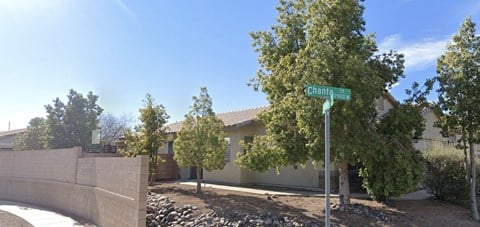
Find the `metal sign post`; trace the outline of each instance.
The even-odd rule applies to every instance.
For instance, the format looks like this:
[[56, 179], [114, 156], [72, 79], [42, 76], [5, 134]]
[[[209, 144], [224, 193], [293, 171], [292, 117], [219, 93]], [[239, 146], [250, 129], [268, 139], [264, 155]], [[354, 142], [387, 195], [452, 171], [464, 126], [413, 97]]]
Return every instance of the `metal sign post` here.
[[330, 227], [330, 109], [334, 103], [334, 99], [349, 101], [351, 98], [351, 89], [331, 87], [319, 85], [307, 85], [306, 90], [306, 95], [310, 97], [314, 97], [327, 98], [323, 105], [323, 113], [325, 116], [325, 174], [324, 172], [325, 180], [325, 226]]
[[330, 109], [333, 105], [333, 95], [331, 95], [325, 102], [323, 105], [323, 112], [325, 116], [325, 174], [324, 172], [325, 180], [325, 225], [326, 227], [330, 227]]

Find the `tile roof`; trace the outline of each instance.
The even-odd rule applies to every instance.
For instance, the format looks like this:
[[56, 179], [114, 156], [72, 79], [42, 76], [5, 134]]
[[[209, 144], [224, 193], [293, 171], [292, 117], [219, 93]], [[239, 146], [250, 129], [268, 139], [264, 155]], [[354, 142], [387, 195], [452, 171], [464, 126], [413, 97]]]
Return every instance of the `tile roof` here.
[[388, 92], [384, 92], [383, 97], [390, 101], [392, 104], [398, 103], [398, 102], [393, 96], [390, 92], [386, 91]]
[[3, 137], [15, 135], [23, 132], [25, 132], [28, 130], [25, 128], [21, 129], [20, 129], [5, 131], [0, 131], [0, 138]]
[[[269, 108], [268, 106], [262, 106], [264, 107], [259, 107], [247, 109], [239, 110], [215, 114], [222, 120], [226, 127], [238, 126], [239, 125], [247, 124], [253, 121], [256, 115], [265, 110]], [[177, 132], [181, 130], [182, 122], [175, 122], [165, 126], [167, 133]], [[385, 92], [383, 96], [393, 104], [397, 102], [395, 98], [389, 92]]]
[[[226, 127], [239, 126], [237, 125], [247, 124], [253, 122], [254, 119], [256, 115], [269, 108], [265, 106], [264, 107], [260, 107], [247, 109], [215, 114], [217, 115], [216, 116], [222, 120]], [[182, 122], [174, 122], [176, 123], [169, 124], [165, 126], [167, 129], [167, 133], [176, 132], [180, 131], [182, 124]]]
[[438, 105], [437, 107], [437, 104], [433, 102], [430, 102], [428, 107], [425, 107], [425, 108], [421, 110], [422, 116], [424, 116], [431, 112], [432, 112], [437, 115], [438, 119], [439, 118], [444, 115], [443, 114], [442, 111]]

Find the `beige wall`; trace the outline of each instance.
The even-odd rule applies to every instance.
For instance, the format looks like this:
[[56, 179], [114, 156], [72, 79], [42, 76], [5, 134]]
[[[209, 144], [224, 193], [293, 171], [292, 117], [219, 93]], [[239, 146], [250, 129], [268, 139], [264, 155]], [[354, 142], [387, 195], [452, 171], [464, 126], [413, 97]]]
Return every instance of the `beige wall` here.
[[247, 127], [231, 128], [227, 128], [226, 133], [230, 140], [230, 161], [226, 162], [225, 166], [223, 170], [215, 170], [210, 172], [204, 171], [204, 180], [212, 182], [219, 182], [233, 184], [251, 184], [255, 183], [254, 172], [238, 167], [234, 162], [237, 156], [238, 152], [243, 152], [240, 146], [240, 141], [243, 141], [245, 136], [252, 136], [266, 133], [263, 124], [254, 123]]
[[230, 137], [230, 161], [226, 162], [223, 170], [216, 170], [208, 172], [209, 171], [204, 170], [203, 175], [203, 179], [207, 181], [214, 182], [220, 182], [232, 184], [241, 184], [241, 172], [239, 167], [233, 163], [237, 153], [240, 148], [239, 142], [241, 138], [242, 133], [238, 131], [227, 132], [227, 137]]
[[[240, 184], [249, 185], [253, 184], [308, 188], [317, 188], [322, 187], [323, 183], [323, 171], [320, 170], [324, 167], [320, 162], [320, 169], [314, 167], [311, 161], [308, 162], [306, 166], [295, 169], [291, 167], [281, 168], [279, 175], [275, 169], [269, 170], [263, 173], [254, 172], [247, 169], [241, 168], [234, 164], [234, 160], [237, 156], [238, 152], [243, 152], [243, 150], [240, 146], [240, 141], [243, 141], [245, 136], [264, 135], [265, 133], [265, 128], [263, 124], [255, 123], [246, 127], [243, 127], [227, 130], [227, 136], [231, 138], [231, 161], [226, 164], [225, 169], [208, 172], [204, 172], [204, 180], [211, 182], [219, 182], [231, 184]], [[319, 181], [321, 177], [322, 182]]]
[[[254, 123], [254, 124], [243, 127], [227, 130], [227, 134], [231, 139], [231, 155], [232, 159], [230, 163], [226, 163], [226, 169], [209, 172], [204, 172], [204, 180], [211, 182], [218, 182], [231, 184], [254, 185], [263, 185], [282, 186], [296, 188], [308, 188], [316, 190], [324, 190], [324, 177], [323, 164], [319, 162], [315, 168], [311, 160], [303, 167], [299, 167], [296, 169], [289, 167], [281, 168], [278, 175], [275, 169], [269, 170], [263, 173], [254, 172], [247, 169], [240, 168], [233, 163], [233, 161], [236, 157], [238, 152], [243, 152], [239, 144], [243, 140], [245, 136], [263, 135], [266, 133], [264, 125], [260, 123]], [[333, 192], [338, 191], [338, 172], [335, 168], [333, 162], [331, 165], [331, 188]]]
[[[281, 168], [278, 175], [276, 170], [270, 170], [264, 173], [255, 173], [256, 184], [264, 185], [281, 186], [289, 187], [294, 188], [306, 188], [314, 190], [324, 191], [325, 175], [324, 167], [322, 161], [314, 166], [310, 159], [304, 167], [299, 167], [295, 170], [293, 167]], [[339, 179], [338, 170], [333, 163], [331, 163], [330, 170], [330, 188], [332, 192], [338, 192], [338, 186]]]
[[[239, 144], [241, 140], [242, 141], [243, 141], [245, 136], [251, 136], [264, 135], [266, 134], [265, 127], [263, 123], [259, 123], [257, 122], [249, 127], [245, 127], [240, 130], [239, 131], [240, 136], [238, 141], [234, 143]], [[256, 178], [256, 172], [243, 168], [239, 168], [241, 172], [241, 183], [244, 184], [255, 184], [258, 182]], [[237, 150], [235, 150], [235, 154], [234, 154], [233, 158], [234, 160], [237, 156], [238, 152], [243, 152], [243, 150], [239, 146]]]
[[438, 117], [434, 111], [430, 111], [424, 116], [425, 122], [425, 130], [422, 136], [424, 138], [433, 140], [444, 141], [448, 141], [448, 138], [444, 138], [441, 134], [441, 129], [437, 127], [434, 126], [435, 122], [439, 121]]
[[[387, 113], [389, 110], [393, 108], [393, 104], [387, 99], [383, 97], [379, 97], [375, 102], [376, 102], [376, 107], [375, 107], [377, 111], [377, 117], [380, 117]], [[383, 103], [383, 108], [384, 109], [380, 108], [382, 101]]]
[[35, 151], [0, 152], [0, 199], [17, 201], [57, 210], [64, 213], [79, 216], [92, 221], [99, 226], [145, 226], [146, 220], [146, 208], [148, 161], [146, 156], [134, 158], [104, 157], [82, 157], [81, 148]]
[[[429, 109], [427, 113], [423, 116], [425, 120], [425, 130], [421, 139], [413, 143], [415, 149], [420, 150], [427, 150], [431, 148], [433, 142], [438, 142], [438, 141], [448, 143], [448, 138], [442, 137], [440, 128], [434, 127], [435, 122], [439, 120], [438, 116], [433, 110]], [[382, 97], [376, 100], [376, 109], [378, 113], [377, 117], [380, 117], [387, 113], [391, 109], [393, 108], [393, 104], [389, 100]], [[383, 100], [383, 109], [384, 110], [380, 109], [380, 104]]]
[[310, 160], [304, 167], [298, 167], [296, 170], [292, 167], [285, 168], [281, 168], [279, 174], [277, 174], [276, 170], [269, 170], [264, 173], [255, 173], [255, 180], [260, 184], [280, 186], [298, 187], [313, 188], [318, 188], [324, 185], [324, 182], [319, 182], [320, 170], [323, 169], [323, 164], [316, 168], [312, 164]]
[[441, 134], [441, 129], [436, 127], [434, 127], [435, 121], [436, 123], [439, 119], [437, 115], [434, 111], [430, 110], [423, 116], [425, 120], [425, 130], [422, 136], [422, 139], [419, 140], [413, 144], [415, 148], [415, 149], [423, 151], [426, 150], [431, 149], [432, 145], [432, 143], [437, 142], [449, 143], [448, 142], [448, 138], [443, 137]]

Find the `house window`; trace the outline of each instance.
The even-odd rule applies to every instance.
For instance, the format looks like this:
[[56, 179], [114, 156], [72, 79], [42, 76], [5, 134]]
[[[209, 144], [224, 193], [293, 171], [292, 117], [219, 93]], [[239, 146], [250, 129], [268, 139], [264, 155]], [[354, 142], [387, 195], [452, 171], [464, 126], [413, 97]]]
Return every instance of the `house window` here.
[[168, 148], [167, 153], [169, 154], [173, 154], [173, 141], [168, 141], [167, 146], [168, 146], [167, 150]]
[[226, 162], [230, 162], [231, 156], [231, 152], [230, 145], [231, 145], [230, 141], [230, 137], [226, 137], [225, 139], [227, 142], [227, 147], [225, 155], [225, 160]]
[[[253, 144], [254, 138], [253, 136], [245, 136], [244, 139], [244, 144], [248, 146], [248, 149], [252, 149], [251, 148]], [[245, 155], [247, 151], [247, 149], [244, 149], [243, 152]]]
[[379, 98], [378, 101], [378, 109], [382, 111], [384, 111], [384, 99], [383, 98]]
[[414, 133], [413, 138], [412, 136], [413, 142], [414, 143], [418, 143], [421, 138], [420, 137], [418, 134], [419, 133]]

